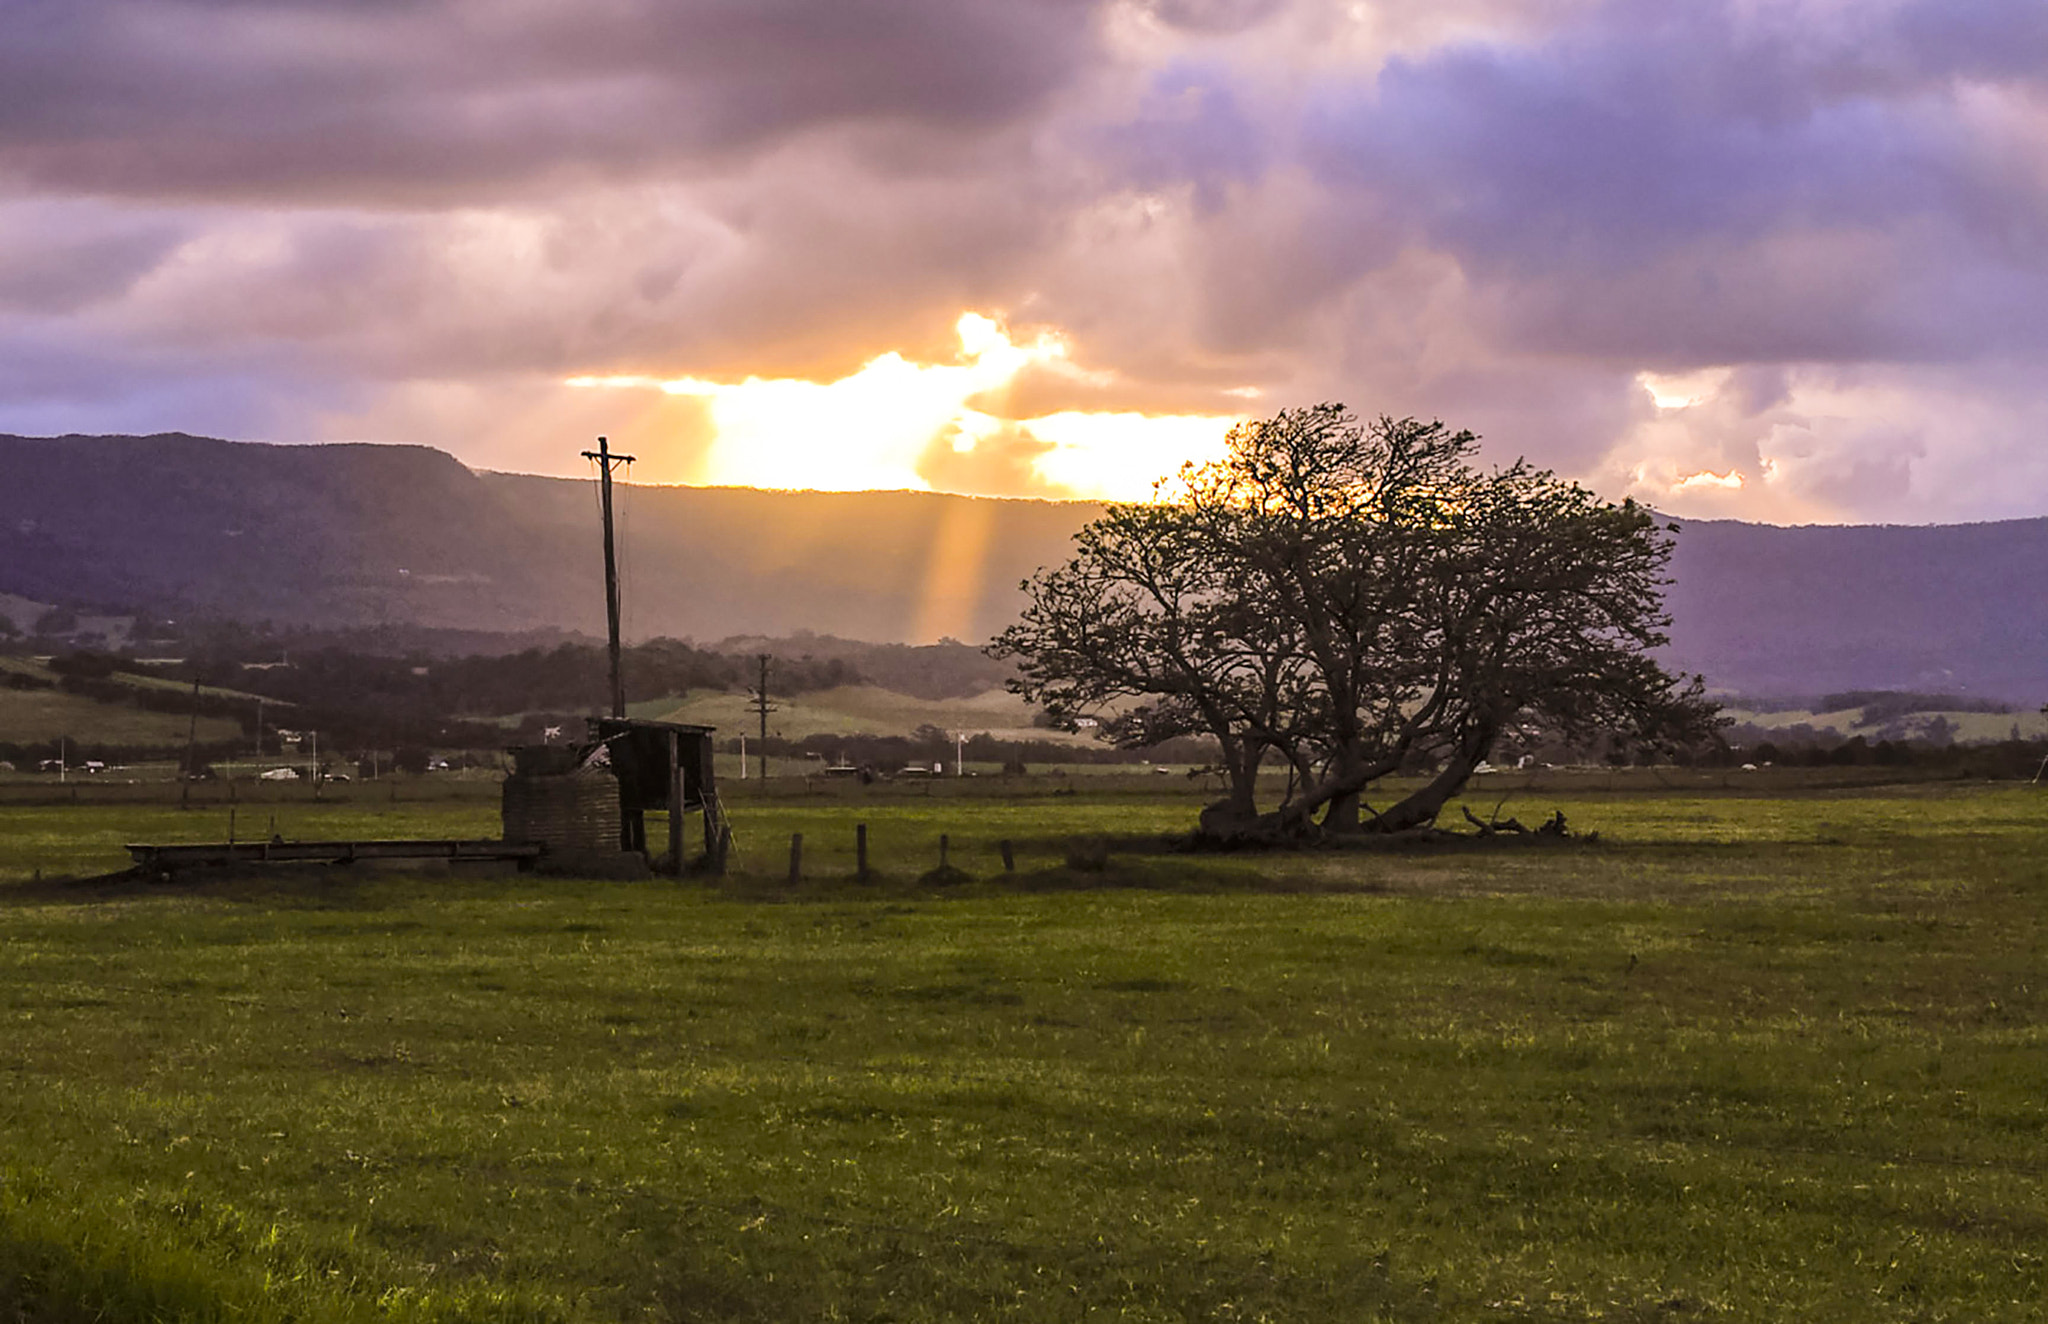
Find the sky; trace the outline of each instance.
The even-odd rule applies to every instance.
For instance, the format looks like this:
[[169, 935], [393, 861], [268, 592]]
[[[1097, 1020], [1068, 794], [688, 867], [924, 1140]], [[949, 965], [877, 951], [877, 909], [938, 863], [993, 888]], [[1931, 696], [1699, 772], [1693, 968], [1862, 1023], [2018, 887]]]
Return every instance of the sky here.
[[2025, 0], [775, 0], [0, 0], [0, 431], [29, 435], [181, 431], [254, 440], [418, 442], [479, 468], [581, 475], [596, 434], [636, 456], [636, 481], [1139, 498], [1182, 461], [1214, 456], [1231, 421], [1332, 399], [1364, 415], [1436, 417], [1480, 433], [1488, 462], [1519, 458], [1680, 515], [1796, 522], [1945, 522], [2048, 515], [2048, 5]]

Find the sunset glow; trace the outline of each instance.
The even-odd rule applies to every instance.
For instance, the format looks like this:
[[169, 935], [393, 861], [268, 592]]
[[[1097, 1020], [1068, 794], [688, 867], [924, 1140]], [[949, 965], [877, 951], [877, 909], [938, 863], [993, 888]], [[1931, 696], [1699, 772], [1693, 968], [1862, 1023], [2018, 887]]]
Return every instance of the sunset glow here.
[[1732, 374], [1727, 368], [1711, 368], [1680, 374], [1661, 374], [1646, 371], [1638, 374], [1636, 380], [1650, 395], [1659, 410], [1674, 410], [1691, 408], [1711, 400], [1726, 385]]
[[1220, 455], [1224, 434], [1241, 415], [1150, 415], [1139, 412], [1061, 411], [1033, 418], [1002, 419], [969, 403], [1000, 391], [1028, 367], [1100, 386], [1104, 378], [1071, 365], [1065, 340], [1049, 333], [1019, 345], [994, 318], [968, 311], [955, 324], [961, 351], [953, 364], [918, 363], [890, 350], [835, 381], [750, 377], [737, 382], [637, 376], [578, 376], [567, 380], [575, 388], [650, 390], [703, 399], [715, 434], [693, 480], [706, 484], [818, 490], [932, 490], [930, 471], [937, 453], [971, 456], [985, 446], [1004, 445], [1026, 454], [1039, 495], [1113, 499], [1147, 499], [1157, 481], [1187, 463]]

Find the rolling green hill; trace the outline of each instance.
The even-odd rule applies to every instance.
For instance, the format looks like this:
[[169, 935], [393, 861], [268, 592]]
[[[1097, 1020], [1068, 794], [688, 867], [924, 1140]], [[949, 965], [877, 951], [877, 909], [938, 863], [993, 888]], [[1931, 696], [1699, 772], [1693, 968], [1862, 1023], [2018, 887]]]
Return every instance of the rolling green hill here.
[[[111, 702], [53, 687], [60, 678], [45, 664], [32, 658], [0, 656], [0, 743], [35, 744], [63, 737], [93, 745], [167, 749], [183, 747], [192, 731], [189, 715], [174, 711], [157, 711], [122, 702]], [[204, 745], [239, 740], [243, 730], [237, 721], [217, 716], [202, 716], [197, 722], [196, 739]], [[121, 688], [135, 692], [188, 693], [190, 687], [170, 679], [118, 673], [112, 680]], [[234, 691], [202, 686], [201, 693], [213, 698], [246, 698], [252, 705], [257, 698]], [[7, 682], [10, 677], [24, 678], [36, 688], [17, 688]]]

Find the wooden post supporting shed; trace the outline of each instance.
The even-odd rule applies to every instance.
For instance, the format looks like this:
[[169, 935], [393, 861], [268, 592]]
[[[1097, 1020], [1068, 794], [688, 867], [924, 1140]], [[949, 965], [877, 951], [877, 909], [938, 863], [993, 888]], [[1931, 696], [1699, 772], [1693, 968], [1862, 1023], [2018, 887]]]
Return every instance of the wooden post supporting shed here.
[[671, 873], [682, 873], [685, 859], [684, 824], [688, 812], [704, 814], [705, 863], [712, 872], [723, 872], [726, 830], [716, 791], [711, 727], [629, 718], [590, 718], [590, 739], [606, 746], [619, 786], [622, 850], [647, 851], [645, 813], [664, 810], [669, 816], [668, 849], [659, 859]]

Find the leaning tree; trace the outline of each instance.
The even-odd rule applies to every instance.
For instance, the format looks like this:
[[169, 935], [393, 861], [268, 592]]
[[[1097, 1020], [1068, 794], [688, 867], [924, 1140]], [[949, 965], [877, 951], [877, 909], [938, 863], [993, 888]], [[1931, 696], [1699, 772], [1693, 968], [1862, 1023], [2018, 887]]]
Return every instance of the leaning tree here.
[[[1534, 726], [1570, 737], [1604, 733], [1662, 748], [1708, 738], [1719, 720], [1698, 686], [1671, 677], [1648, 654], [1665, 641], [1661, 594], [1671, 544], [1651, 513], [1629, 501], [1617, 505], [1521, 463], [1484, 473], [1471, 462], [1477, 439], [1434, 422], [1381, 418], [1367, 426], [1329, 403], [1233, 427], [1222, 460], [1187, 468], [1150, 503], [1116, 504], [1076, 535], [1076, 555], [1026, 582], [1027, 609], [990, 647], [1018, 665], [1017, 690], [1061, 721], [1096, 715], [1116, 742], [1134, 748], [1176, 735], [1205, 734], [1217, 740], [1229, 793], [1202, 816], [1211, 836], [1295, 836], [1317, 831], [1394, 831], [1431, 822], [1505, 734]], [[1422, 764], [1439, 770], [1418, 790], [1378, 808], [1369, 790], [1391, 773]], [[1257, 773], [1272, 762], [1289, 773], [1278, 805], [1261, 813]]]

